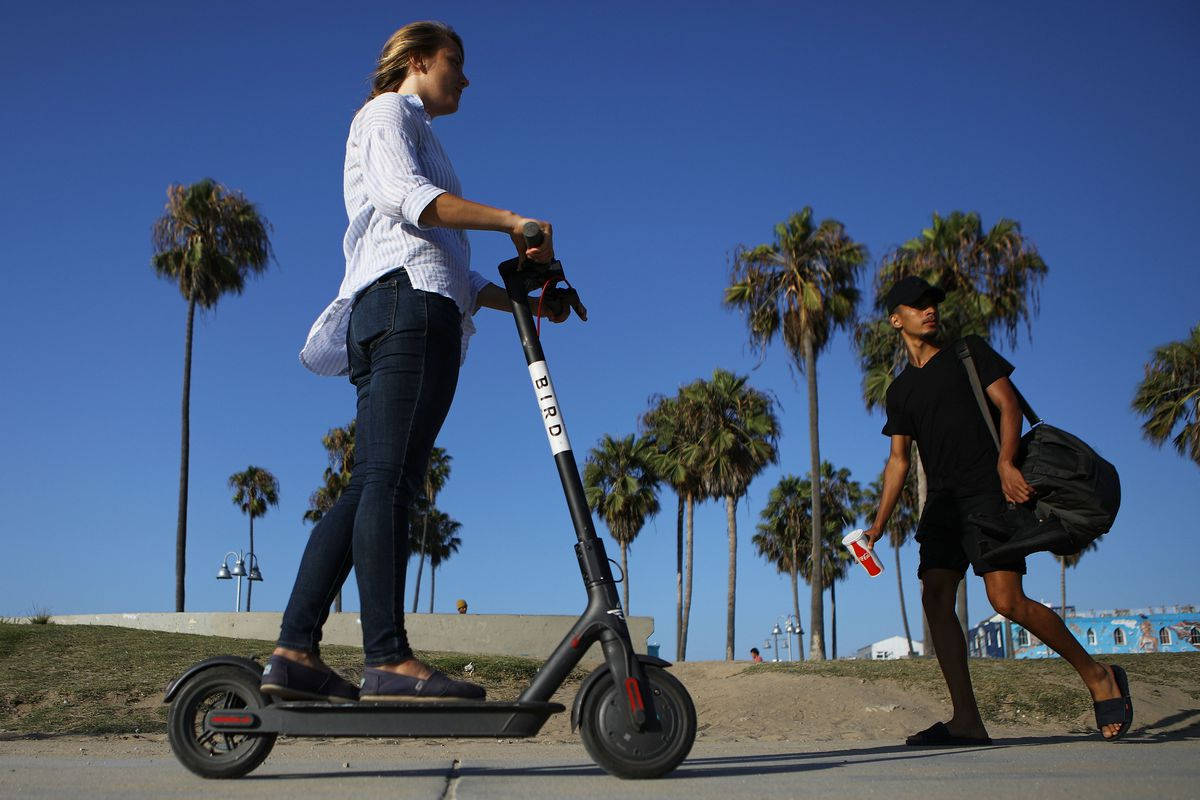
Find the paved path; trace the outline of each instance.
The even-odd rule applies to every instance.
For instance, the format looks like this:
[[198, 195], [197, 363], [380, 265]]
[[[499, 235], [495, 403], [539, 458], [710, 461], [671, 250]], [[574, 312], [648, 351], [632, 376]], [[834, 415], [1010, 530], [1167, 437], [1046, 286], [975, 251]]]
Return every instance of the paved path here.
[[1077, 800], [1084, 798], [1200, 798], [1200, 739], [1188, 736], [1107, 744], [1088, 738], [1062, 736], [1006, 739], [991, 747], [965, 750], [912, 749], [892, 742], [829, 742], [699, 741], [688, 761], [666, 779], [641, 782], [619, 781], [594, 766], [580, 745], [530, 741], [484, 742], [285, 741], [278, 744], [268, 760], [248, 777], [228, 782], [206, 781], [189, 774], [173, 759], [162, 737], [114, 740], [69, 739], [0, 741], [0, 798], [260, 798], [301, 797], [373, 799], [416, 798], [427, 800], [614, 798], [684, 798], [688, 800], [730, 800], [741, 797], [872, 798], [935, 800], [974, 796]]

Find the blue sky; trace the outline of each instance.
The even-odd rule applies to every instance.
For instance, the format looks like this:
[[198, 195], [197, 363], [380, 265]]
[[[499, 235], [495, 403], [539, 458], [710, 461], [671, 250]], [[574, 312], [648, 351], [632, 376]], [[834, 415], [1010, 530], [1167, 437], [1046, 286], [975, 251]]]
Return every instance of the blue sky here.
[[[383, 40], [407, 20], [446, 19], [464, 36], [469, 86], [458, 114], [434, 122], [470, 198], [552, 220], [565, 269], [592, 312], [591, 322], [555, 327], [543, 339], [575, 448], [582, 456], [604, 433], [630, 433], [648, 400], [723, 366], [779, 398], [782, 463], [763, 472], [739, 507], [737, 650], [742, 657], [790, 607], [788, 583], [754, 554], [749, 539], [771, 485], [809, 463], [804, 385], [777, 347], [757, 366], [740, 319], [719, 306], [732, 248], [771, 240], [773, 225], [804, 205], [837, 219], [878, 258], [922, 229], [933, 211], [976, 210], [987, 223], [1014, 217], [1050, 265], [1037, 320], [1011, 356], [1018, 384], [1045, 418], [1089, 440], [1122, 471], [1125, 503], [1112, 534], [1068, 576], [1069, 602], [1088, 609], [1198, 602], [1195, 520], [1200, 509], [1197, 465], [1145, 442], [1129, 403], [1153, 347], [1185, 336], [1198, 321], [1200, 286], [1192, 241], [1200, 213], [1200, 162], [1195, 145], [1200, 105], [1200, 12], [1193, 3], [819, 4], [729, 3], [455, 3], [367, 4], [340, 11], [324, 3], [126, 3], [7, 7], [2, 14], [0, 293], [10, 344], [3, 349], [1, 533], [9, 565], [0, 588], [0, 614], [172, 610], [184, 305], [176, 289], [151, 273], [149, 233], [170, 184], [212, 177], [245, 193], [272, 223], [277, 265], [197, 322], [194, 351], [188, 610], [228, 610], [233, 588], [212, 578], [223, 552], [247, 546], [247, 521], [231, 503], [227, 476], [256, 463], [280, 478], [282, 501], [255, 525], [264, 582], [255, 587], [256, 610], [283, 608], [308, 530], [300, 518], [326, 464], [320, 436], [353, 414], [349, 383], [306, 373], [296, 358], [307, 330], [341, 282], [341, 168], [346, 131]], [[510, 319], [484, 311], [441, 443], [454, 456], [452, 478], [439, 503], [462, 524], [463, 551], [438, 572], [436, 610], [449, 612], [460, 596], [477, 612], [575, 613], [583, 606], [570, 526]], [[887, 455], [881, 417], [865, 412], [851, 344], [839, 334], [820, 360], [822, 455], [868, 483]], [[664, 510], [631, 548], [631, 613], [654, 615], [664, 653], [674, 652], [674, 497], [664, 494]], [[712, 502], [698, 512], [691, 657], [723, 656], [727, 552], [723, 507]], [[855, 573], [837, 589], [840, 652], [901, 631], [889, 552], [882, 580]], [[489, 275], [512, 247], [496, 234], [472, 234], [475, 268]], [[1030, 560], [1029, 595], [1057, 599], [1058, 565], [1042, 554]], [[912, 624], [919, 631], [914, 548], [901, 553]], [[972, 622], [987, 614], [981, 583], [970, 580]]]

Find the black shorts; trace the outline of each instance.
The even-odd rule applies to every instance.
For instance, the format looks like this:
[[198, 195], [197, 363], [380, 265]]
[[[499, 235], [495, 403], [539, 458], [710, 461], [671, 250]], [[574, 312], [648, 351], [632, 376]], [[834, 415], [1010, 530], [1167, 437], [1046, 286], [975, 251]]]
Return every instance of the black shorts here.
[[928, 495], [915, 538], [920, 543], [918, 577], [927, 569], [948, 569], [965, 575], [967, 564], [971, 564], [976, 575], [1003, 570], [1026, 574], [1025, 558], [1020, 558], [995, 565], [982, 563], [980, 557], [980, 538], [983, 534], [980, 528], [968, 519], [972, 513], [998, 515], [1006, 509], [1006, 501], [1001, 492], [980, 494], [956, 498], [952, 493], [935, 492]]

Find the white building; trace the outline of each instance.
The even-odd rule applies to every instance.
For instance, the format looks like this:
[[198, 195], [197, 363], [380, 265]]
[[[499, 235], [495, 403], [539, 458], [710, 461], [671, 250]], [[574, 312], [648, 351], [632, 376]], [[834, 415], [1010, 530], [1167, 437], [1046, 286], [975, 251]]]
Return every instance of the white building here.
[[[897, 635], [868, 645], [856, 651], [853, 658], [858, 659], [883, 660], [899, 659], [908, 657], [908, 641], [902, 636]], [[912, 641], [913, 650], [916, 655], [924, 655], [923, 643], [916, 640]]]

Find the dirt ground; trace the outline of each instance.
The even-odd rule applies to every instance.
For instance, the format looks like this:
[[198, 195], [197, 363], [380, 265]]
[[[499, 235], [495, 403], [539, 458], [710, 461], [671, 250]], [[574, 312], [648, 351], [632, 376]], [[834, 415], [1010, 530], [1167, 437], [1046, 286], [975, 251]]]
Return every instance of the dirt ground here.
[[[950, 715], [949, 701], [941, 696], [903, 687], [891, 680], [868, 681], [771, 671], [747, 672], [745, 662], [687, 662], [674, 665], [670, 670], [683, 681], [694, 699], [699, 723], [698, 741], [719, 742], [902, 742], [904, 737]], [[1133, 680], [1131, 687], [1135, 704], [1134, 734], [1157, 737], [1200, 728], [1200, 704], [1182, 689]], [[36, 750], [43, 755], [68, 754], [107, 758], [163, 751], [166, 736], [130, 734], [93, 737], [44, 737], [9, 735], [0, 740], [0, 753], [37, 741]], [[995, 738], [1074, 734], [1095, 731], [1091, 718], [1085, 714], [1068, 724], [1031, 721], [1007, 726], [991, 723], [989, 733]], [[578, 734], [570, 731], [569, 712], [552, 717], [535, 741], [550, 743], [578, 742]], [[554, 698], [569, 708], [577, 686], [571, 686]], [[324, 740], [290, 740], [294, 747], [320, 746]], [[444, 747], [445, 743], [430, 739], [421, 746]], [[371, 749], [371, 742], [360, 740], [357, 747]]]
[[[700, 739], [727, 741], [757, 740], [806, 742], [902, 740], [907, 736], [951, 715], [948, 696], [909, 690], [890, 680], [870, 681], [780, 672], [747, 672], [745, 662], [680, 662], [669, 668], [687, 687], [696, 706]], [[1135, 704], [1135, 730], [1158, 735], [1200, 725], [1200, 703], [1178, 688], [1130, 681]], [[992, 737], [1066, 734], [1095, 731], [1094, 720], [1086, 713], [1068, 725], [1031, 722], [1008, 726], [989, 724], [989, 733]], [[569, 720], [562, 715], [548, 722], [543, 735], [570, 737]], [[569, 705], [571, 696], [554, 699]], [[1078, 691], [1086, 694], [1081, 682]]]

